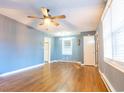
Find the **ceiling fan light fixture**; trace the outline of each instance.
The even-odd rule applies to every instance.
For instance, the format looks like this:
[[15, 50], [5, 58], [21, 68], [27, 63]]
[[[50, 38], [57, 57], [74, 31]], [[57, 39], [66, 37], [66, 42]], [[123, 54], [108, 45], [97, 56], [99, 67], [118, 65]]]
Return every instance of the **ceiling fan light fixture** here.
[[49, 13], [50, 10], [44, 7], [42, 7], [41, 10], [43, 17], [31, 16], [27, 16], [28, 18], [41, 19], [43, 20], [42, 24], [39, 25], [44, 25], [51, 26], [49, 25], [59, 26], [59, 23], [55, 21], [57, 21], [59, 19], [64, 19], [65, 17], [65, 15], [51, 16]]
[[45, 26], [46, 25], [50, 25], [51, 23], [51, 19], [49, 18], [45, 18], [44, 21]]

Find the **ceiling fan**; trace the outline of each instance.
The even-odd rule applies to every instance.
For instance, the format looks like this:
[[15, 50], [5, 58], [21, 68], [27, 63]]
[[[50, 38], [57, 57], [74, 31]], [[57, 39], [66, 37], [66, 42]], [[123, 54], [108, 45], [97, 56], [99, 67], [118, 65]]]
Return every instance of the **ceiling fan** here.
[[39, 25], [52, 25], [50, 24], [57, 26], [61, 25], [57, 22], [56, 21], [56, 20], [63, 19], [67, 16], [64, 15], [54, 16], [51, 16], [49, 13], [50, 10], [44, 7], [43, 8], [42, 6], [41, 11], [43, 15], [43, 17], [31, 16], [27, 16], [28, 18], [41, 19], [44, 21]]

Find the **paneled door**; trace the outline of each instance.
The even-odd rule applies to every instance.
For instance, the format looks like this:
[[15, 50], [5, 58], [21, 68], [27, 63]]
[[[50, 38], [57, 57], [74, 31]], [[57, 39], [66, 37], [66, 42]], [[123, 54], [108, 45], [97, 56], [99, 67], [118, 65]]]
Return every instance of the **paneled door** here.
[[95, 65], [95, 40], [94, 36], [84, 36], [84, 50], [83, 48], [84, 52], [84, 65]]
[[51, 39], [49, 38], [45, 38], [44, 41], [44, 60], [46, 63], [50, 63], [51, 51], [50, 53], [51, 49]]

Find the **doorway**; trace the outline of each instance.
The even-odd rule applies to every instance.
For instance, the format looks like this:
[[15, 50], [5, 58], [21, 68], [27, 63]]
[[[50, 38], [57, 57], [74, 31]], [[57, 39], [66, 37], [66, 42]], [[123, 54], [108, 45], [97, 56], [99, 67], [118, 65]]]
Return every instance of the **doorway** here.
[[95, 40], [94, 36], [84, 36], [84, 40], [83, 38], [84, 42], [84, 65], [95, 65]]
[[44, 59], [45, 63], [50, 63], [51, 53], [51, 39], [47, 37], [45, 37], [44, 40]]

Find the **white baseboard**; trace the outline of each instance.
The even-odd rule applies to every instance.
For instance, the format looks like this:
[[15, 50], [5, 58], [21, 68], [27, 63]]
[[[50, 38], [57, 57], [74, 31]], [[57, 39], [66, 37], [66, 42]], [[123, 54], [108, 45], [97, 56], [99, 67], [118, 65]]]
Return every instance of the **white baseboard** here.
[[[49, 63], [60, 62], [67, 62], [74, 63], [78, 63], [82, 66], [83, 66], [87, 65], [85, 64], [80, 61], [73, 61], [69, 60], [71, 61], [65, 60], [54, 60]], [[97, 67], [97, 65], [90, 65], [88, 66], [93, 66]]]
[[53, 60], [51, 61], [49, 62], [51, 63], [58, 62], [60, 60]]
[[41, 64], [40, 64], [28, 67], [17, 70], [5, 73], [1, 74], [0, 73], [0, 77], [10, 76], [11, 75], [25, 71], [35, 68], [39, 67], [44, 65], [45, 63]]
[[109, 92], [116, 92], [116, 91], [112, 85], [104, 74], [105, 73], [102, 73], [99, 69], [99, 72], [104, 83]]
[[86, 65], [81, 63], [81, 66], [85, 66]]
[[[82, 62], [78, 61], [73, 61], [69, 60], [71, 61], [65, 60], [54, 60], [49, 63], [60, 62], [66, 62], [64, 63], [68, 62], [73, 63], [77, 63], [82, 65]], [[84, 64], [83, 63], [83, 65], [84, 65]]]
[[90, 66], [99, 67], [96, 65], [88, 65], [84, 63], [85, 64], [80, 64], [86, 66]]

